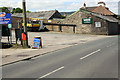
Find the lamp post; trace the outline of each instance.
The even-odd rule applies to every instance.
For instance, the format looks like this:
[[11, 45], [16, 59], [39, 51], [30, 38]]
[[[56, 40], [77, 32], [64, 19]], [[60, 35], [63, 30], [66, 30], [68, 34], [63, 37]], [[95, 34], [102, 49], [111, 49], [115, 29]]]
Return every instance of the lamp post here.
[[24, 27], [23, 25], [24, 33], [26, 36], [26, 38], [23, 42], [23, 47], [28, 47], [28, 37], [27, 30], [27, 26], [26, 13], [26, 1], [24, 0], [22, 1], [23, 11], [23, 19]]

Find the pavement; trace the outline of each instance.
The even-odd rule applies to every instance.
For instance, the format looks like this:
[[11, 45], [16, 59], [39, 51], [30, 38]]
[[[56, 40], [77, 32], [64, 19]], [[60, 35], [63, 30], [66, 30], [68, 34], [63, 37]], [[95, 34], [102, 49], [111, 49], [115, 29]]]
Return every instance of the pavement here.
[[[2, 49], [2, 53], [1, 56], [2, 60], [2, 64], [1, 64], [2, 66], [10, 64], [21, 61], [22, 60], [30, 59], [31, 58], [45, 54], [51, 52], [62, 49], [76, 45], [81, 44], [83, 44], [91, 41], [96, 40], [102, 39], [108, 37], [114, 37], [112, 36], [96, 35], [75, 34], [69, 33], [53, 32], [30, 32], [28, 33], [29, 39], [29, 45], [32, 46], [33, 46], [33, 40], [35, 36], [39, 36], [42, 37], [43, 48], [39, 49], [18, 49], [20, 48], [13, 49], [9, 48], [11, 49]], [[13, 35], [12, 38], [13, 44], [15, 41], [15, 35], [13, 30], [12, 35]], [[2, 42], [7, 42], [7, 38], [3, 37]]]
[[[53, 77], [56, 80], [65, 80], [71, 78], [71, 80], [74, 78], [77, 80], [116, 80], [118, 80], [114, 78], [118, 78], [118, 37], [117, 36], [113, 37], [108, 37], [100, 39], [99, 39], [93, 41], [89, 41], [85, 43], [72, 46], [64, 49], [51, 52], [48, 54], [32, 58], [33, 59], [18, 62], [18, 63], [13, 64], [4, 66], [2, 67], [3, 73], [3, 78], [17, 78], [12, 80], [23, 80], [23, 79], [23, 78], [27, 78], [31, 80], [40, 80], [43, 78], [47, 79], [45, 78], [53, 78], [51, 79], [54, 80]], [[42, 49], [38, 50], [38, 53], [40, 53], [39, 51]], [[27, 80], [28, 79], [24, 79], [25, 80]], [[94, 79], [89, 79], [92, 78]], [[7, 79], [10, 80], [12, 79]], [[20, 79], [17, 79], [18, 78]], [[63, 79], [64, 78], [66, 79]], [[79, 79], [76, 79], [77, 78]], [[82, 78], [84, 79], [81, 79]], [[85, 79], [86, 78], [88, 79]], [[104, 78], [106, 79], [103, 79]]]

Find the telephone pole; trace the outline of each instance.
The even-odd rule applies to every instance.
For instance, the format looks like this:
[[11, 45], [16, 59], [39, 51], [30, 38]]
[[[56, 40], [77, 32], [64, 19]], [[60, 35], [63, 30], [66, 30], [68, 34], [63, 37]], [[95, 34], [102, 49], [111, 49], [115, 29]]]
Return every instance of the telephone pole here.
[[23, 8], [23, 19], [24, 27], [23, 25], [24, 33], [26, 36], [26, 40], [23, 40], [23, 47], [28, 47], [28, 37], [27, 30], [27, 26], [26, 13], [26, 2], [27, 1], [23, 0], [22, 4]]

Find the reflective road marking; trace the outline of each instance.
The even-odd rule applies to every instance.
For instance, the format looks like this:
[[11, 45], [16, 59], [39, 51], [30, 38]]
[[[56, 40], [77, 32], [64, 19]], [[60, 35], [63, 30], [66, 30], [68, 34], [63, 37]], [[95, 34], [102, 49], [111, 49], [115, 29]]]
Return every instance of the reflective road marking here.
[[101, 49], [99, 49], [95, 51], [79, 59], [81, 59], [81, 60], [86, 58], [96, 53], [101, 51]]

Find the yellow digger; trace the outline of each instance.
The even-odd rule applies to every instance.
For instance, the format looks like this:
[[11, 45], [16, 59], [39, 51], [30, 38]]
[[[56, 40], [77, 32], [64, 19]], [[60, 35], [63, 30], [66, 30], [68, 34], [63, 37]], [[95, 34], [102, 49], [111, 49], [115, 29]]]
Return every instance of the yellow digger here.
[[[28, 31], [41, 31], [39, 30], [44, 29], [43, 20], [35, 18], [30, 18], [27, 22], [27, 27]], [[24, 26], [24, 23], [22, 23], [22, 26]]]

